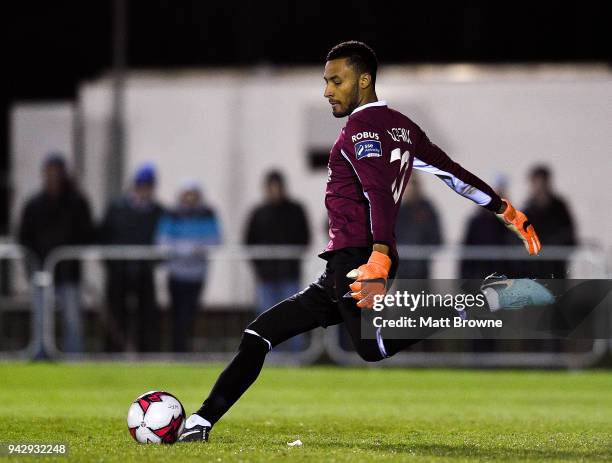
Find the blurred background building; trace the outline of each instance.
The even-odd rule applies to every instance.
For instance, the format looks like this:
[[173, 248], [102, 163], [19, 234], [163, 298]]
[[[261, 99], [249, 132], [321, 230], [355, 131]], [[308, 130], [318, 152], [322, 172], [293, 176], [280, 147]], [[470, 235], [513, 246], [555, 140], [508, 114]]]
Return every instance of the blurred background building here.
[[[261, 180], [271, 169], [282, 169], [293, 198], [303, 206], [308, 223], [319, 224], [326, 219], [323, 198], [327, 172], [327, 154], [344, 122], [333, 118], [323, 98], [322, 66], [328, 49], [346, 39], [361, 39], [376, 49], [381, 65], [377, 82], [378, 95], [419, 124], [452, 157], [493, 185], [502, 173], [504, 192], [520, 207], [527, 206], [539, 231], [546, 233], [550, 213], [560, 218], [565, 232], [542, 240], [545, 245], [594, 245], [609, 264], [612, 246], [612, 198], [609, 192], [612, 106], [611, 50], [607, 2], [585, 2], [578, 8], [560, 8], [552, 2], [513, 3], [502, 7], [493, 3], [461, 2], [384, 3], [360, 0], [341, 7], [318, 1], [272, 3], [110, 0], [89, 2], [12, 2], [7, 15], [7, 73], [10, 84], [5, 86], [0, 125], [0, 234], [3, 242], [14, 242], [20, 213], [27, 199], [40, 188], [40, 164], [50, 152], [63, 152], [76, 184], [91, 206], [93, 220], [100, 224], [109, 206], [131, 188], [132, 174], [146, 162], [155, 165], [158, 212], [175, 204], [181, 178], [188, 177], [206, 188], [206, 200], [223, 226], [223, 245], [241, 245], [248, 213], [260, 202]], [[470, 202], [450, 193], [438, 180], [423, 176], [416, 200], [406, 198], [406, 216], [432, 215], [418, 237], [403, 229], [405, 244], [498, 245], [490, 236], [475, 236], [474, 229], [483, 219]], [[247, 259], [215, 261], [207, 271], [202, 303], [224, 311], [256, 307], [256, 280]], [[421, 274], [436, 278], [481, 275], [490, 269], [456, 258], [415, 260]], [[103, 293], [104, 269], [96, 267], [86, 272], [85, 295]], [[302, 263], [300, 285], [311, 281], [324, 265], [312, 251]], [[552, 262], [555, 268], [533, 268], [533, 273], [565, 277], [580, 261]], [[163, 274], [156, 277], [156, 299], [164, 306], [171, 305]], [[4, 262], [0, 285], [6, 290], [20, 283]], [[324, 247], [326, 238], [315, 232], [310, 238], [312, 250]], [[513, 264], [503, 264], [503, 271], [510, 273]]]

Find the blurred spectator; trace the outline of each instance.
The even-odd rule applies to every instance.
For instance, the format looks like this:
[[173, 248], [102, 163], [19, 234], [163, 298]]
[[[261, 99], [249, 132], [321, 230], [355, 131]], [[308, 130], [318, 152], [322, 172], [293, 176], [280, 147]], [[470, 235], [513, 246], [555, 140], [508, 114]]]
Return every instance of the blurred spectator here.
[[[442, 244], [440, 224], [435, 206], [423, 195], [418, 175], [413, 175], [407, 185], [402, 200], [398, 215], [396, 227], [396, 237], [398, 245], [438, 245]], [[396, 279], [429, 279], [430, 273], [430, 261], [423, 259], [400, 259]]]
[[[81, 245], [90, 243], [93, 238], [93, 226], [88, 202], [75, 186], [68, 174], [64, 157], [58, 153], [52, 153], [45, 158], [42, 167], [43, 189], [28, 200], [23, 210], [19, 227], [18, 242], [33, 252], [40, 266], [48, 256], [56, 247], [68, 245]], [[63, 348], [65, 352], [81, 352], [83, 348], [83, 325], [80, 304], [79, 284], [81, 279], [79, 262], [75, 261], [65, 261], [57, 264], [54, 276], [55, 296], [58, 307], [63, 311]], [[28, 266], [30, 273], [39, 269], [31, 261]], [[38, 293], [34, 297], [41, 298], [38, 303], [42, 303], [42, 294]]]
[[[156, 301], [153, 277], [154, 261], [114, 260], [107, 262], [107, 299], [110, 310], [110, 328], [107, 333], [107, 349], [111, 351], [125, 350], [128, 332], [128, 316], [131, 301], [135, 303], [137, 314], [137, 346], [140, 351], [158, 351], [160, 332], [158, 307]], [[149, 245], [153, 244], [158, 222], [162, 214], [162, 208], [154, 198], [156, 179], [155, 167], [146, 163], [138, 169], [133, 179], [132, 187], [126, 196], [109, 205], [100, 228], [100, 239], [102, 243], [112, 245]]]
[[[552, 176], [550, 170], [547, 166], [540, 165], [533, 168], [529, 175], [530, 194], [524, 211], [537, 232], [543, 247], [550, 246], [573, 246], [577, 244], [572, 216], [564, 200], [553, 192], [552, 185]], [[565, 278], [567, 273], [567, 260], [549, 261], [532, 260], [528, 261], [529, 276], [533, 278]]]
[[219, 225], [214, 211], [204, 203], [201, 189], [196, 181], [188, 181], [183, 184], [180, 190], [177, 208], [163, 215], [157, 229], [156, 243], [170, 247], [170, 258], [168, 264], [169, 277], [168, 285], [172, 308], [173, 326], [172, 333], [173, 339], [172, 344], [174, 352], [186, 352], [191, 339], [193, 323], [196, 315], [201, 294], [204, 288], [207, 272], [206, 247], [220, 243]]
[[[303, 207], [288, 197], [283, 176], [279, 171], [271, 171], [266, 175], [264, 185], [265, 201], [252, 212], [248, 221], [245, 243], [249, 245], [308, 245], [310, 240], [310, 233]], [[253, 261], [258, 282], [258, 312], [260, 313], [299, 291], [300, 279], [300, 259], [266, 260], [257, 259]]]
[[[516, 238], [499, 220], [494, 214], [483, 208], [479, 208], [468, 221], [463, 241], [463, 245], [474, 246], [516, 246]], [[460, 275], [462, 279], [482, 279], [494, 273], [507, 276], [513, 278], [516, 265], [513, 261], [504, 261], [499, 259], [487, 260], [472, 260], [466, 259], [461, 261], [460, 268]], [[507, 184], [507, 179], [503, 174], [499, 174], [494, 181], [493, 188], [502, 198], [506, 196]]]

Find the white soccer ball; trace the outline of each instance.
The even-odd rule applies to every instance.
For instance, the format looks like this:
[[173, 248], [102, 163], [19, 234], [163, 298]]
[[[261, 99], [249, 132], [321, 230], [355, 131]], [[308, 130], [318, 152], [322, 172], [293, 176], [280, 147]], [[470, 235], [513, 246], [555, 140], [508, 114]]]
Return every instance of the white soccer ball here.
[[183, 430], [185, 422], [185, 411], [179, 400], [171, 394], [163, 391], [150, 391], [138, 397], [131, 405], [128, 411], [127, 422], [130, 434], [138, 443], [172, 444], [176, 441]]

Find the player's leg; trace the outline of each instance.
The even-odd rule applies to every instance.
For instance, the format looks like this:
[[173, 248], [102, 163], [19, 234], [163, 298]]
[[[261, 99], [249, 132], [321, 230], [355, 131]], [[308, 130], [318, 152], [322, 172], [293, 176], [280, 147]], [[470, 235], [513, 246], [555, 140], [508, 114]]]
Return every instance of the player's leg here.
[[[596, 310], [601, 309], [596, 314], [602, 318], [598, 320], [593, 320], [593, 324], [599, 322], [596, 326], [592, 326], [586, 329], [586, 332], [593, 334], [594, 338], [610, 338], [609, 328], [610, 322], [604, 323], [604, 320], [608, 321], [611, 314], [610, 309], [610, 304], [602, 306], [600, 305], [612, 291], [612, 281], [604, 279], [596, 279], [582, 282], [568, 290], [558, 297], [553, 307], [559, 318], [558, 322], [561, 328], [565, 328], [568, 335], [581, 326]], [[560, 334], [565, 332], [561, 329]]]
[[[609, 322], [610, 312], [609, 307], [602, 303], [612, 290], [612, 281], [601, 279], [583, 281], [566, 290], [567, 281], [561, 280], [548, 282], [552, 287], [548, 288], [536, 280], [526, 279], [508, 279], [500, 278], [487, 278], [480, 287], [487, 300], [488, 308], [504, 320], [504, 326], [515, 326], [519, 331], [521, 327], [546, 332], [554, 338], [577, 338], [590, 339], [609, 338]], [[553, 291], [558, 296], [553, 296]]]
[[213, 424], [229, 409], [257, 378], [260, 372], [267, 354], [277, 345], [294, 336], [311, 330], [319, 326], [318, 322], [301, 305], [295, 298], [289, 298], [273, 307], [259, 316], [245, 329], [236, 355], [219, 377], [210, 394], [197, 413]]
[[[385, 330], [377, 330], [375, 339], [362, 338], [362, 314], [364, 309], [357, 307], [356, 300], [349, 296], [350, 291], [349, 285], [355, 280], [347, 278], [347, 273], [367, 262], [371, 252], [369, 248], [348, 248], [336, 252], [332, 260], [332, 264], [334, 279], [334, 286], [338, 302], [338, 309], [356, 350], [362, 359], [369, 362], [376, 362], [392, 356], [439, 331], [439, 328], [424, 328], [411, 332], [410, 338], [403, 339], [385, 338]], [[457, 312], [452, 308], [437, 308], [432, 316], [456, 316]], [[391, 279], [395, 272], [395, 265], [393, 265], [390, 273]]]
[[337, 309], [345, 325], [355, 349], [359, 356], [366, 361], [373, 362], [381, 360], [385, 357], [374, 339], [362, 339], [360, 318], [361, 314], [361, 309], [356, 306], [356, 300], [349, 296], [350, 290], [349, 285], [354, 281], [346, 277], [347, 273], [363, 264], [368, 260], [371, 250], [367, 248], [346, 248], [335, 252], [331, 259], [330, 264], [332, 271], [333, 285], [337, 302]]
[[314, 284], [305, 290], [283, 301], [257, 317], [245, 330], [236, 355], [218, 378], [209, 395], [200, 409], [187, 420], [186, 428], [179, 440], [184, 441], [198, 441], [207, 440], [210, 428], [219, 420], [250, 386], [257, 378], [263, 366], [266, 356], [271, 349], [288, 339], [299, 334], [304, 333], [322, 325], [315, 315], [306, 306], [317, 301], [331, 304], [324, 291], [320, 286]]
[[[469, 310], [460, 312], [465, 318], [490, 318], [491, 314], [496, 314], [506, 327], [518, 334], [522, 329], [540, 331], [545, 336], [559, 339], [564, 338], [588, 339], [609, 338], [609, 311], [602, 302], [612, 290], [612, 283], [608, 280], [596, 280], [586, 281], [560, 293], [556, 298], [546, 286], [535, 280], [529, 279], [505, 279], [505, 277], [487, 278], [483, 283], [473, 280], [471, 284], [464, 284], [463, 291], [467, 294], [484, 294], [486, 312], [474, 312]], [[417, 341], [400, 339], [388, 339], [379, 330], [377, 340], [383, 347], [387, 355], [391, 356]], [[441, 317], [455, 317], [459, 313], [452, 308], [435, 307], [430, 309], [420, 309], [424, 316], [440, 317], [440, 310], [447, 310]], [[436, 328], [426, 328], [417, 333], [411, 333], [411, 337], [418, 339], [425, 339], [440, 330]], [[498, 329], [480, 329], [481, 334], [486, 337], [497, 335]]]

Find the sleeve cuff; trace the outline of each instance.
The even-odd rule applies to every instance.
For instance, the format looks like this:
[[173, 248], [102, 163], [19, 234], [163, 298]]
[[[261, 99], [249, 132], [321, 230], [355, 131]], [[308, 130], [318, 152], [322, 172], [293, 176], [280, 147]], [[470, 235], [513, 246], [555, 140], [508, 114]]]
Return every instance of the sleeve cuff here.
[[493, 197], [489, 203], [483, 206], [483, 207], [492, 212], [497, 213], [499, 210], [502, 204], [502, 199], [497, 195]]

